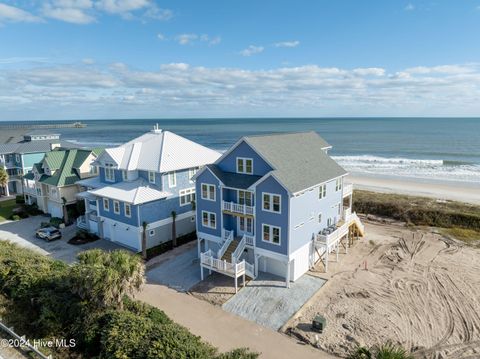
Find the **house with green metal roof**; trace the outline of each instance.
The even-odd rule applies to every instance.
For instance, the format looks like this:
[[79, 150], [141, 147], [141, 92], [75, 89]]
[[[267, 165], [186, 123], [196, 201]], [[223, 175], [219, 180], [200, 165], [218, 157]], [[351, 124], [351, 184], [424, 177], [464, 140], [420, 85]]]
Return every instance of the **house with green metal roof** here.
[[102, 150], [100, 149], [89, 150], [83, 149], [57, 149], [46, 153], [41, 161], [33, 165], [31, 171], [23, 176], [24, 186], [24, 192], [26, 203], [32, 204], [36, 203], [42, 212], [50, 214], [54, 217], [63, 217], [63, 206], [69, 206], [74, 205], [77, 201], [77, 195], [80, 190], [80, 186], [76, 184], [77, 181], [99, 175], [97, 172], [97, 167], [91, 164], [95, 160]]
[[26, 133], [20, 141], [4, 143], [0, 144], [0, 166], [5, 168], [9, 176], [9, 181], [7, 187], [2, 189], [4, 195], [16, 194], [23, 194], [22, 177], [32, 170], [34, 164], [40, 162], [43, 158], [46, 152], [50, 151], [55, 148], [76, 148], [79, 146], [71, 142], [60, 140], [60, 134], [51, 132], [47, 130], [37, 130]]

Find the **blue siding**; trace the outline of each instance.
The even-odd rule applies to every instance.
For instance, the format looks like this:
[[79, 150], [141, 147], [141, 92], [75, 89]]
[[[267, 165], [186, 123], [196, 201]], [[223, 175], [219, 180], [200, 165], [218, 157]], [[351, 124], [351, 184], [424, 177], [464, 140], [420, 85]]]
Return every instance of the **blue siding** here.
[[[255, 234], [256, 242], [256, 246], [260, 248], [283, 254], [287, 254], [288, 229], [289, 203], [289, 197], [287, 191], [272, 177], [269, 178], [260, 183], [256, 188], [256, 195], [259, 199], [258, 204], [255, 209], [256, 213]], [[281, 214], [275, 213], [262, 210], [262, 192], [266, 192], [281, 195]], [[273, 244], [262, 241], [262, 224], [267, 224], [279, 227], [281, 228], [281, 236], [280, 245]]]
[[120, 170], [114, 170], [114, 181], [106, 181], [105, 178], [105, 169], [104, 167], [100, 167], [99, 170], [99, 177], [101, 182], [106, 183], [117, 183], [122, 181], [122, 174]]
[[[161, 190], [163, 190], [162, 183], [162, 176], [160, 173], [156, 172], [155, 179], [155, 185]], [[149, 179], [148, 174], [149, 171], [138, 170], [138, 176], [141, 178], [145, 179], [148, 183]]]
[[134, 226], [139, 226], [138, 220], [138, 216], [137, 212], [139, 207], [135, 205], [131, 205], [131, 211], [132, 213], [131, 218], [126, 217], [124, 213], [124, 202], [119, 201], [120, 205], [120, 214], [115, 214], [113, 206], [113, 200], [109, 199], [109, 211], [105, 211], [103, 207], [103, 198], [99, 198], [99, 214], [104, 217]]
[[[221, 235], [221, 213], [219, 181], [209, 170], [205, 170], [198, 176], [196, 182], [197, 204], [196, 209], [197, 207], [197, 227], [199, 231], [212, 235], [220, 237]], [[216, 189], [216, 201], [202, 200], [201, 197], [201, 183], [211, 184], [215, 185]], [[202, 225], [202, 210], [216, 213], [216, 229], [207, 228]]]
[[236, 161], [237, 157], [253, 158], [253, 174], [256, 175], [262, 176], [272, 170], [271, 166], [264, 161], [248, 144], [242, 141], [236, 148], [218, 163], [219, 168], [223, 171], [228, 172], [232, 172], [236, 173]]
[[[297, 197], [291, 198], [291, 227], [290, 246], [289, 251], [291, 253], [305, 245], [312, 240], [312, 237], [327, 226], [327, 219], [332, 218], [334, 222], [340, 220], [337, 206], [339, 202], [342, 206], [342, 190], [335, 191], [336, 181], [334, 180], [326, 184], [327, 190], [326, 197], [319, 199], [319, 188], [317, 187]], [[322, 215], [322, 219], [319, 223], [318, 216], [320, 212]], [[294, 228], [302, 223], [302, 226]]]

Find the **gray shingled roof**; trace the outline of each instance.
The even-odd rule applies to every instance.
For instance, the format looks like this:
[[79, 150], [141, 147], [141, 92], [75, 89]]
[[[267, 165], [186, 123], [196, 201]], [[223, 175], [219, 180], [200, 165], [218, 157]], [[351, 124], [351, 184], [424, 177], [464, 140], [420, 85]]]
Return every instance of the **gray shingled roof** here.
[[233, 173], [229, 172], [223, 172], [217, 165], [213, 164], [209, 164], [205, 166], [207, 166], [220, 180], [225, 186], [235, 188], [243, 189], [247, 189], [253, 184], [261, 178], [261, 176], [250, 175]]
[[290, 192], [295, 193], [346, 174], [348, 173], [325, 153], [324, 149], [331, 146], [315, 132], [310, 132], [282, 134], [277, 134], [262, 136], [248, 136], [243, 139], [274, 167], [274, 175]]

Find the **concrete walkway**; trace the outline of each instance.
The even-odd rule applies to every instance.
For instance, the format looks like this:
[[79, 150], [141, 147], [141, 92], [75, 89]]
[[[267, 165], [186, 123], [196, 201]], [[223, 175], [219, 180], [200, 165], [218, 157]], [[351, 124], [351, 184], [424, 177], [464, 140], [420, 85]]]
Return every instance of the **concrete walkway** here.
[[187, 328], [194, 334], [200, 336], [206, 341], [219, 348], [222, 352], [241, 347], [247, 347], [251, 350], [261, 353], [260, 358], [275, 359], [283, 358], [290, 359], [295, 358], [304, 359], [331, 359], [335, 357], [312, 347], [298, 342], [292, 338], [227, 312], [206, 302], [189, 295], [181, 293], [161, 285], [147, 284], [139, 294], [135, 297], [164, 311], [171, 319]]
[[320, 278], [306, 274], [294, 282], [290, 284], [290, 288], [286, 288], [283, 278], [280, 278], [268, 273], [260, 272], [258, 277], [254, 280], [250, 282], [222, 306], [224, 310], [273, 329], [278, 330], [323, 286], [326, 281]]

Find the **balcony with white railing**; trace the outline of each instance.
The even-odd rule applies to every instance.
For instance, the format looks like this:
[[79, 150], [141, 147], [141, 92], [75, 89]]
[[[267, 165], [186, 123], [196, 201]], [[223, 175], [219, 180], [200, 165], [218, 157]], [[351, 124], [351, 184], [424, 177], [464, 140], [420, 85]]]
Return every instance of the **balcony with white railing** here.
[[244, 204], [240, 204], [235, 202], [232, 202], [222, 201], [222, 210], [227, 212], [246, 215], [254, 216], [255, 212], [255, 207], [253, 206], [249, 206]]
[[254, 266], [244, 260], [237, 263], [230, 263], [225, 260], [220, 259], [214, 256], [214, 252], [209, 250], [200, 254], [200, 262], [201, 266], [207, 269], [216, 271], [227, 275], [236, 278], [243, 275], [246, 275], [254, 279]]
[[346, 184], [344, 182], [343, 191], [343, 196], [344, 198], [351, 195], [353, 192], [353, 184], [350, 183]]
[[329, 227], [324, 229], [321, 233], [317, 234], [316, 240], [318, 245], [325, 247], [329, 249], [336, 245], [338, 241], [348, 234], [350, 225], [354, 223], [359, 229], [363, 234], [364, 230], [364, 226], [355, 212], [344, 215], [344, 219], [335, 225]]

